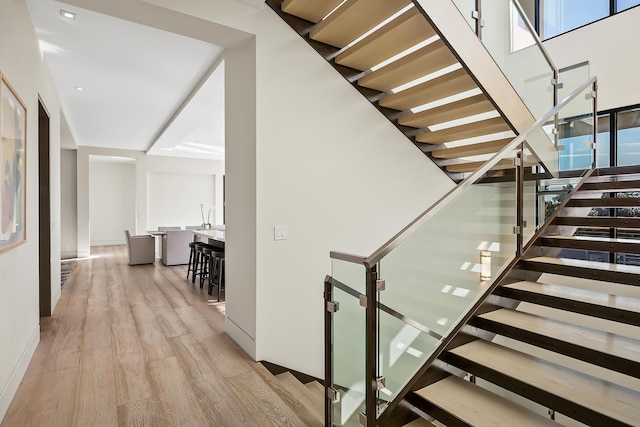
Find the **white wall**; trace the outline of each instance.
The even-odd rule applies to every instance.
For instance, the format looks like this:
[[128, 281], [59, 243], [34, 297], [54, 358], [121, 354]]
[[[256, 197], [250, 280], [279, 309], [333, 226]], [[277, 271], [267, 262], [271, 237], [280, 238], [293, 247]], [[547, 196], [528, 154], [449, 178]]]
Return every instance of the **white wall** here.
[[616, 15], [591, 24], [544, 42], [545, 46], [552, 56], [556, 64], [560, 68], [585, 61], [590, 61], [591, 75], [597, 76], [599, 88], [598, 109], [604, 110], [632, 105], [640, 103], [640, 94], [637, 89], [637, 71], [640, 66], [640, 59], [634, 41], [640, 38], [640, 28], [637, 24], [640, 19], [640, 8], [633, 8]]
[[61, 258], [77, 258], [77, 161], [76, 157], [77, 151], [70, 149], [62, 149], [60, 170], [61, 182]]
[[[257, 326], [256, 331], [257, 357], [321, 377], [323, 373], [323, 278], [332, 271], [329, 251], [334, 250], [369, 255], [453, 185], [449, 179], [272, 11], [266, 7], [259, 11], [257, 42], [257, 256]], [[274, 225], [288, 225], [288, 240], [273, 241]]]
[[26, 186], [27, 242], [0, 255], [0, 420], [4, 416], [39, 340], [38, 232], [38, 96], [40, 96], [50, 115], [51, 137], [51, 212], [52, 308], [59, 298], [60, 256], [60, 179], [56, 172], [60, 166], [60, 108], [58, 96], [39, 52], [38, 44], [28, 11], [23, 0], [0, 1], [0, 70], [10, 82], [27, 107], [27, 173]]
[[124, 229], [134, 230], [135, 224], [136, 186], [130, 184], [135, 181], [136, 171], [135, 162], [118, 162], [91, 160], [89, 167], [89, 199], [90, 237], [91, 246], [125, 244]]
[[[79, 256], [88, 256], [93, 239], [90, 232], [90, 225], [93, 221], [90, 211], [92, 196], [100, 195], [101, 191], [93, 191], [90, 187], [90, 170], [97, 163], [90, 163], [90, 156], [111, 156], [135, 159], [135, 174], [124, 182], [120, 182], [117, 187], [126, 185], [126, 190], [135, 193], [135, 204], [130, 214], [132, 221], [129, 225], [122, 223], [110, 231], [110, 237], [100, 238], [104, 241], [121, 240], [104, 244], [124, 243], [124, 226], [131, 228], [132, 233], [142, 233], [160, 225], [187, 225], [181, 224], [183, 217], [169, 218], [170, 221], [178, 221], [174, 224], [149, 224], [148, 219], [148, 201], [150, 196], [153, 200], [164, 195], [148, 194], [148, 178], [150, 174], [199, 175], [214, 176], [216, 205], [222, 207], [222, 177], [224, 173], [224, 162], [215, 160], [177, 158], [161, 156], [149, 156], [139, 151], [106, 149], [93, 147], [79, 146], [77, 154], [77, 242]], [[220, 209], [217, 213], [216, 221], [222, 222], [222, 213]], [[199, 200], [196, 213], [199, 218]]]
[[151, 172], [147, 174], [147, 206], [148, 214], [147, 224], [149, 230], [156, 230], [158, 226], [176, 226], [199, 225], [205, 222], [216, 224], [215, 185], [216, 177], [213, 173], [207, 174]]

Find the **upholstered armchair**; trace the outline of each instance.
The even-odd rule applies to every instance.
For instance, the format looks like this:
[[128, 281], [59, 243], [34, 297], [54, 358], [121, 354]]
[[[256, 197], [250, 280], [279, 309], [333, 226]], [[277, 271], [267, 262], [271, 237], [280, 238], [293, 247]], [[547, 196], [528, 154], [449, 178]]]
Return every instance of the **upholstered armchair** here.
[[180, 265], [189, 263], [190, 248], [188, 244], [194, 240], [194, 235], [192, 230], [167, 230], [166, 233], [162, 237], [162, 262], [166, 265]]
[[129, 265], [148, 264], [155, 262], [155, 244], [154, 237], [150, 235], [131, 235], [129, 230], [125, 230], [125, 234], [127, 243], [128, 259]]

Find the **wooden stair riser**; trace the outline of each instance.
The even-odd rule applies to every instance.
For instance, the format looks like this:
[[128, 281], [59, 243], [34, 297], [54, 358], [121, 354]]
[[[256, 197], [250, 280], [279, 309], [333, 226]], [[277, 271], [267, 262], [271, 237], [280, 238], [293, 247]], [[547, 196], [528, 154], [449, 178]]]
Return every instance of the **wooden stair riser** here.
[[626, 198], [616, 197], [614, 198], [586, 199], [573, 199], [567, 203], [567, 207], [580, 207], [603, 208], [631, 208], [640, 207], [640, 198]]

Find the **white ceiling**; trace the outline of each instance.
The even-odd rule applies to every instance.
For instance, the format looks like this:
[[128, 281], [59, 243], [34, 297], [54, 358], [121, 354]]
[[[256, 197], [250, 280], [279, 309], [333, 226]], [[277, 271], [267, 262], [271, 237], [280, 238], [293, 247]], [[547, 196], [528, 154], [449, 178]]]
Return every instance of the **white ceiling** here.
[[[224, 49], [217, 45], [51, 0], [27, 0], [28, 5], [45, 58], [60, 96], [68, 127], [76, 145], [147, 151], [149, 154], [217, 159], [224, 158], [224, 64], [219, 58]], [[71, 20], [61, 16], [60, 10], [76, 13], [76, 20]]]

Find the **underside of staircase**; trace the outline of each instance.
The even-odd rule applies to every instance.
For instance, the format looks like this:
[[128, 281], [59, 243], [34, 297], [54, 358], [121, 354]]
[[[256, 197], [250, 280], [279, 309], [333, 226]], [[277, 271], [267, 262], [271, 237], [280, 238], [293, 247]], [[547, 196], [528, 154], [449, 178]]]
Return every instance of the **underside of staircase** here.
[[[529, 113], [516, 119], [507, 116], [484, 86], [443, 35], [441, 30], [420, 7], [418, 3], [409, 0], [267, 0], [267, 4], [294, 29], [413, 143], [455, 180], [462, 179], [464, 173], [473, 172], [487, 159], [509, 143], [518, 131], [534, 122]], [[461, 21], [459, 31], [467, 35], [484, 51], [484, 49], [460, 14], [455, 11]], [[513, 162], [500, 162], [494, 169], [496, 175], [513, 168]], [[508, 84], [499, 93], [502, 98], [507, 92], [521, 104], [513, 89]], [[495, 75], [503, 76], [498, 70]]]
[[[529, 248], [522, 259], [438, 359], [417, 382], [405, 399], [415, 412], [436, 425], [457, 426], [543, 426], [549, 425], [640, 426], [640, 263], [637, 256], [640, 252], [638, 215], [640, 204], [640, 167], [597, 169], [561, 207], [557, 214]], [[387, 425], [393, 425], [391, 413], [386, 420]]]

